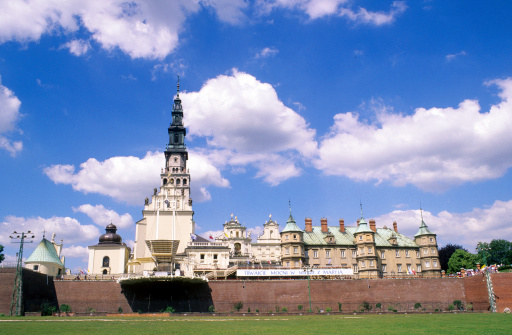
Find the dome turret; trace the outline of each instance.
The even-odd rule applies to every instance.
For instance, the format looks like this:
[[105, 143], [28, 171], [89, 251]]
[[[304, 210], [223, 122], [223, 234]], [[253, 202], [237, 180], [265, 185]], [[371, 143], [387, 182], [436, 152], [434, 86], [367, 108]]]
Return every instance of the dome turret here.
[[121, 236], [116, 233], [117, 229], [117, 228], [114, 224], [110, 223], [110, 224], [106, 226], [105, 231], [106, 229], [106, 233], [100, 236], [99, 239], [99, 244], [121, 244], [122, 240]]

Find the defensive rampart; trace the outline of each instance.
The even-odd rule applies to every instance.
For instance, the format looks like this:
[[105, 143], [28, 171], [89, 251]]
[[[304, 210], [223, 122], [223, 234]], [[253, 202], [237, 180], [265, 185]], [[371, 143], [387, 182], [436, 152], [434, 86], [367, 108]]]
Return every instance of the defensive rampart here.
[[[123, 286], [114, 281], [53, 281], [45, 276], [26, 270], [24, 274], [24, 307], [27, 312], [37, 312], [43, 302], [53, 302], [57, 305], [69, 304], [74, 312], [85, 312], [90, 311], [116, 313], [121, 310], [126, 313], [133, 312], [157, 312], [171, 305], [178, 312], [207, 312], [212, 305], [217, 312], [230, 312], [238, 301], [243, 303], [242, 311], [259, 312], [263, 313], [280, 310], [284, 307], [290, 312], [298, 312], [301, 304], [303, 312], [309, 310], [309, 294], [311, 294], [311, 306], [313, 311], [331, 309], [338, 312], [340, 305], [343, 312], [359, 311], [366, 306], [379, 311], [395, 310], [400, 311], [425, 311], [446, 310], [454, 300], [461, 300], [464, 305], [472, 304], [475, 311], [487, 311], [489, 307], [487, 292], [483, 276], [476, 276], [460, 279], [446, 278], [424, 279], [325, 280], [311, 280], [308, 287], [308, 280], [240, 280], [212, 281], [202, 284], [182, 282], [158, 283]], [[492, 275], [498, 310], [502, 313], [504, 308], [512, 306], [512, 273], [500, 273]], [[0, 313], [8, 314], [12, 296], [15, 269], [0, 269]]]

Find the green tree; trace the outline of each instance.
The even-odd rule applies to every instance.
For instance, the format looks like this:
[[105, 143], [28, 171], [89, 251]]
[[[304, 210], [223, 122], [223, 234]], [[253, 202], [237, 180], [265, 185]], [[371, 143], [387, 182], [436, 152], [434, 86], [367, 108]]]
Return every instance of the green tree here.
[[458, 249], [461, 249], [467, 252], [469, 250], [467, 250], [460, 245], [450, 243], [440, 248], [438, 252], [441, 269], [447, 271], [448, 269], [448, 262], [453, 253]]
[[2, 246], [4, 245], [0, 245], [0, 263], [2, 263], [2, 262], [5, 258], [3, 254], [4, 247]]
[[491, 249], [491, 256], [489, 260], [491, 264], [511, 264], [512, 260], [512, 243], [506, 240], [500, 239], [493, 239], [489, 245]]
[[458, 272], [462, 268], [468, 269], [475, 268], [477, 261], [478, 257], [477, 256], [466, 251], [461, 249], [457, 249], [450, 258], [448, 262], [448, 273], [454, 273]]
[[490, 243], [484, 242], [478, 242], [476, 249], [478, 254], [479, 260], [482, 264], [488, 265], [495, 264], [512, 264], [512, 243], [506, 240], [500, 239], [493, 239]]

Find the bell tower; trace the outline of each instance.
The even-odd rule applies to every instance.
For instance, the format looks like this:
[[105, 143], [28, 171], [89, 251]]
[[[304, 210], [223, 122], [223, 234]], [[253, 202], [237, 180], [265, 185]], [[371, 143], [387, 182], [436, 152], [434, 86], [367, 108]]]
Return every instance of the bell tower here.
[[168, 142], [164, 151], [165, 161], [165, 166], [160, 173], [161, 181], [159, 189], [155, 188], [150, 199], [146, 197], [143, 213], [143, 219], [136, 223], [136, 240], [134, 244], [134, 254], [128, 265], [131, 272], [139, 273], [147, 270], [151, 271], [154, 269], [166, 271], [172, 270], [176, 257], [180, 258], [195, 232], [195, 223], [193, 219], [192, 200], [190, 196], [190, 176], [187, 166], [188, 154], [185, 143], [186, 129], [183, 123], [183, 109], [179, 93], [179, 78], [178, 76], [177, 93], [173, 103], [171, 124], [168, 128]]

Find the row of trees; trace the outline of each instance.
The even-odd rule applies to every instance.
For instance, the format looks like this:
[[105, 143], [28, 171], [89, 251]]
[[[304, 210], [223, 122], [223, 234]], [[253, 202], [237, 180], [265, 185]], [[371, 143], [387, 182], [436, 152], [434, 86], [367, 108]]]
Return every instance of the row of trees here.
[[461, 268], [470, 269], [475, 269], [477, 263], [482, 265], [503, 264], [509, 265], [512, 264], [512, 242], [501, 239], [493, 239], [490, 243], [484, 242], [479, 242], [475, 249], [476, 253], [471, 253], [466, 249], [460, 245], [454, 244], [449, 244], [439, 249], [439, 255], [441, 268], [447, 272], [445, 273], [457, 273]]

